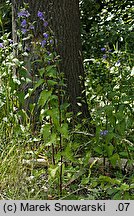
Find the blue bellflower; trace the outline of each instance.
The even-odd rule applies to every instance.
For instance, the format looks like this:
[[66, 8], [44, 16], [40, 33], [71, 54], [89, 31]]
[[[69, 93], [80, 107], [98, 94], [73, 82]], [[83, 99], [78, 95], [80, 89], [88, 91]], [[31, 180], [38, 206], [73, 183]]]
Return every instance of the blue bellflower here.
[[43, 49], [46, 44], [46, 40], [43, 40], [41, 43], [41, 47], [42, 45]]
[[101, 48], [101, 50], [102, 52], [106, 51], [106, 48]]
[[28, 29], [22, 28], [21, 30], [22, 34], [26, 34], [27, 30]]
[[27, 23], [25, 19], [21, 22], [21, 26], [24, 27], [28, 24]]
[[106, 136], [108, 132], [108, 130], [103, 130], [105, 131], [101, 131], [100, 134], [102, 136]]
[[44, 38], [48, 39], [49, 35], [47, 33], [43, 33]]
[[18, 13], [18, 17], [29, 17], [30, 15], [28, 11], [24, 10], [23, 10], [19, 12]]
[[42, 20], [44, 20], [44, 16], [43, 12], [39, 11], [38, 12], [37, 16]]
[[48, 26], [48, 22], [46, 21], [44, 21], [44, 25], [43, 23], [44, 27], [46, 27]]

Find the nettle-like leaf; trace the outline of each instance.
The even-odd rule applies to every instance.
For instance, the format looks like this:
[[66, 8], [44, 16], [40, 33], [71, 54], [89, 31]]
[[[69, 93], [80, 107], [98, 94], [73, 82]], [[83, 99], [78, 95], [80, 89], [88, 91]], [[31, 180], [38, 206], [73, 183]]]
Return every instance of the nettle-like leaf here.
[[52, 168], [52, 165], [49, 169], [49, 173], [52, 178], [56, 178], [55, 177], [59, 169], [59, 166], [53, 166]]
[[117, 163], [120, 163], [120, 159], [119, 154], [116, 153], [109, 158], [111, 163], [113, 167], [116, 167]]
[[46, 104], [48, 100], [49, 100], [52, 93], [52, 90], [47, 91], [49, 90], [43, 90], [40, 95], [38, 102], [38, 105], [42, 107]]
[[114, 150], [114, 146], [112, 145], [108, 146], [107, 146], [106, 150], [107, 150], [108, 157], [112, 156]]
[[47, 66], [46, 69], [46, 75], [52, 78], [57, 78], [57, 69], [55, 65], [49, 65], [51, 66]]
[[64, 151], [63, 150], [62, 154], [66, 159], [72, 161], [70, 162], [75, 162], [76, 161], [73, 154], [72, 150], [72, 146], [69, 144], [68, 144]]
[[44, 79], [39, 79], [41, 80], [38, 80], [33, 89], [33, 91], [34, 91], [44, 83]]
[[59, 131], [63, 137], [68, 138], [68, 125], [69, 124], [66, 123], [62, 124], [62, 125], [59, 129]]
[[44, 142], [46, 143], [50, 141], [51, 131], [51, 125], [50, 124], [46, 124], [42, 126], [41, 133], [43, 136]]

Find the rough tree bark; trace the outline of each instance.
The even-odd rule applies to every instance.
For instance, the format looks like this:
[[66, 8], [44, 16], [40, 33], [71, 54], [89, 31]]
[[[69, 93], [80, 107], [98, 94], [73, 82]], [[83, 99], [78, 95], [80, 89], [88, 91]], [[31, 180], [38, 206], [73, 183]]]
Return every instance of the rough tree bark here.
[[[82, 117], [90, 117], [87, 104], [84, 83], [84, 72], [82, 60], [82, 48], [81, 44], [80, 23], [79, 0], [42, 0], [38, 1], [34, 0], [26, 0], [22, 1], [18, 0], [12, 0], [13, 6], [13, 23], [16, 18], [17, 11], [24, 2], [29, 3], [31, 16], [31, 19], [34, 20], [36, 19], [38, 11], [46, 12], [46, 17], [48, 21], [49, 25], [54, 33], [58, 43], [57, 51], [61, 58], [60, 71], [64, 73], [66, 81], [67, 87], [67, 94], [69, 97], [70, 106], [70, 110], [73, 111], [74, 117], [80, 110], [82, 113]], [[40, 28], [39, 24], [37, 29], [38, 33], [42, 33], [43, 29]], [[78, 106], [78, 102], [81, 102], [82, 106]], [[13, 29], [16, 25], [13, 24]]]

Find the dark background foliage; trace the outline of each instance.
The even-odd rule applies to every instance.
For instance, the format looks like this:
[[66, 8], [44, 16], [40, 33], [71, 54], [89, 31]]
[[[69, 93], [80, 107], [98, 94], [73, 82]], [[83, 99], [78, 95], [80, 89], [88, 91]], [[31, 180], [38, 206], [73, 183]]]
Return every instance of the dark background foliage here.
[[[82, 49], [83, 61], [85, 80], [85, 85], [84, 94], [86, 95], [88, 111], [90, 112], [91, 119], [84, 117], [79, 121], [74, 122], [72, 115], [68, 110], [69, 105], [68, 101], [64, 101], [66, 87], [65, 86], [63, 73], [57, 73], [57, 67], [59, 67], [59, 57], [55, 51], [53, 45], [48, 42], [47, 47], [42, 47], [41, 43], [44, 38], [37, 38], [28, 32], [23, 34], [20, 27], [17, 33], [20, 40], [15, 45], [11, 42], [12, 32], [12, 12], [11, 1], [7, 0], [0, 0], [0, 61], [1, 65], [0, 70], [0, 134], [0, 183], [0, 199], [57, 199], [63, 197], [63, 199], [134, 199], [133, 177], [134, 137], [134, 114], [133, 110], [134, 102], [134, 53], [133, 49], [134, 45], [134, 36], [133, 27], [134, 23], [133, 6], [133, 1], [129, 0], [83, 0], [79, 1], [80, 7]], [[46, 162], [43, 167], [25, 166], [25, 162], [30, 161], [37, 161], [38, 158]], [[33, 41], [30, 45], [31, 52], [25, 49], [25, 45], [28, 39], [28, 45], [31, 39]], [[29, 76], [27, 66], [29, 61], [32, 73]], [[74, 80], [71, 75], [71, 86], [74, 87]], [[65, 23], [60, 14], [59, 16], [65, 28]], [[47, 33], [53, 40], [53, 33], [49, 34], [49, 30]], [[81, 103], [78, 103], [77, 109], [80, 111]], [[78, 43], [72, 48], [72, 54]], [[19, 72], [19, 76], [15, 74], [17, 68]], [[21, 23], [24, 17], [20, 17], [19, 22]], [[69, 18], [69, 7], [66, 11]], [[69, 35], [73, 34], [71, 27]], [[68, 50], [70, 50], [70, 45], [68, 40]], [[51, 53], [46, 49], [51, 47]], [[39, 23], [43, 21], [38, 17]], [[18, 55], [13, 55], [16, 50]], [[62, 42], [60, 47], [62, 50]], [[68, 57], [72, 56], [68, 53]]]

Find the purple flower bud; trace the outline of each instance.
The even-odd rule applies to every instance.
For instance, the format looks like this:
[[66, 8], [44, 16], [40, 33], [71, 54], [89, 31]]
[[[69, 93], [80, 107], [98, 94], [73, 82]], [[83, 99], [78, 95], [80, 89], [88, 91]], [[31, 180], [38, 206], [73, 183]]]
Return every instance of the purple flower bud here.
[[48, 26], [48, 22], [46, 21], [44, 21], [44, 25], [43, 23], [44, 27], [46, 27]]
[[55, 43], [54, 42], [51, 38], [50, 43], [51, 44]]
[[43, 33], [44, 38], [48, 39], [49, 35], [47, 33]]
[[103, 130], [105, 131], [101, 131], [100, 134], [102, 136], [106, 136], [108, 132], [108, 130]]
[[115, 66], [119, 67], [120, 65], [120, 60], [118, 60], [115, 65]]
[[51, 54], [50, 51], [47, 51], [48, 56]]
[[27, 23], [25, 19], [21, 22], [21, 26], [23, 27], [26, 27]]
[[27, 30], [28, 29], [22, 28], [21, 30], [22, 34], [26, 34]]
[[4, 48], [4, 47], [3, 43], [0, 43], [0, 48]]
[[34, 29], [34, 25], [30, 25], [29, 28], [29, 29], [33, 30], [31, 29]]
[[13, 40], [11, 39], [9, 39], [9, 43], [12, 44], [13, 44]]
[[102, 52], [106, 51], [106, 48], [101, 48], [101, 50]]
[[107, 57], [107, 55], [103, 55], [103, 59], [106, 59]]
[[26, 51], [29, 52], [30, 52], [30, 47], [26, 47]]
[[46, 44], [46, 40], [44, 40], [41, 42], [41, 45], [43, 48]]

